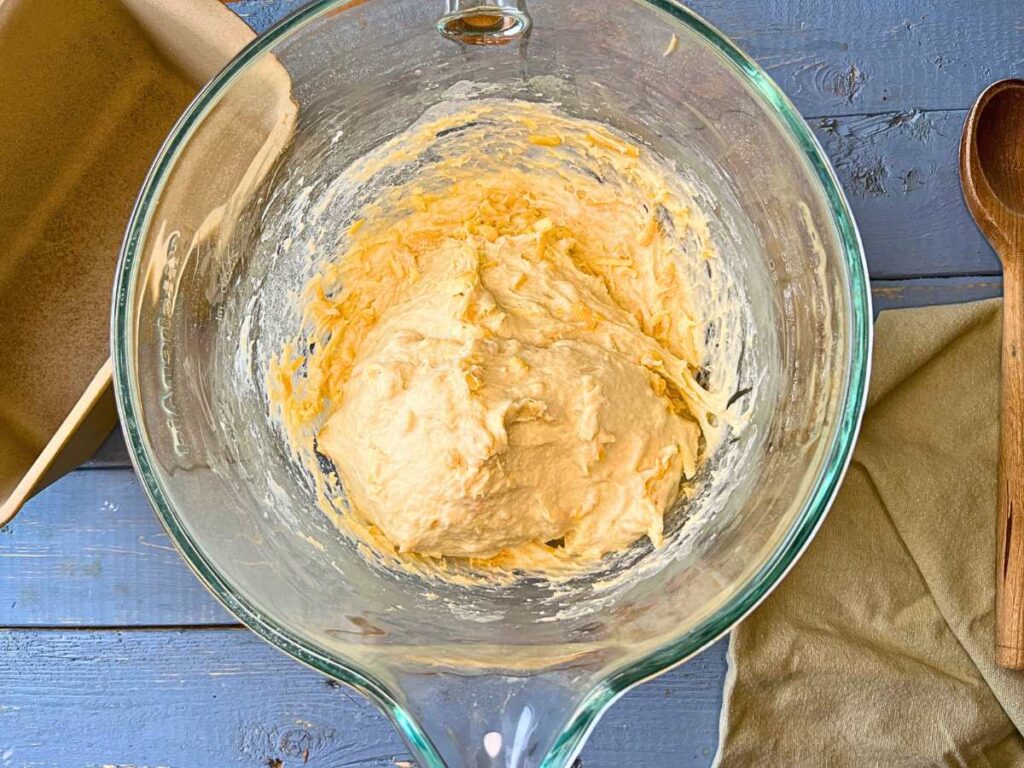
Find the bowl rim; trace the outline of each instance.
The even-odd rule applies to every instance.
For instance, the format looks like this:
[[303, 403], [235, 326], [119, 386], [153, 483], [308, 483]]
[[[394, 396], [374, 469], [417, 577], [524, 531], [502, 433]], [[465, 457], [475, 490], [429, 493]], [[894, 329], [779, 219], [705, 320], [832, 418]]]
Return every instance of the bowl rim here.
[[[701, 620], [693, 629], [611, 674], [585, 696], [542, 765], [553, 767], [567, 763], [577, 753], [603, 710], [631, 687], [689, 659], [712, 644], [761, 603], [797, 561], [822, 524], [851, 459], [866, 402], [871, 363], [872, 309], [867, 267], [861, 239], [846, 198], [827, 156], [797, 109], [766, 72], [715, 27], [676, 0], [632, 0], [664, 12], [717, 49], [778, 118], [819, 183], [844, 260], [850, 287], [849, 346], [849, 377], [837, 416], [837, 426], [812, 492], [769, 558], [712, 614]], [[131, 299], [140, 249], [148, 232], [154, 206], [182, 149], [227, 88], [252, 62], [309, 23], [351, 2], [347, 0], [316, 0], [283, 18], [247, 45], [198, 94], [173, 127], [150, 168], [130, 216], [114, 281], [111, 335], [115, 397], [131, 460], [151, 505], [188, 565], [222, 605], [252, 631], [304, 664], [359, 689], [385, 711], [411, 745], [444, 768], [429, 739], [385, 684], [355, 664], [330, 654], [265, 615], [221, 575], [179, 521], [160, 484], [143, 437], [137, 389], [129, 367], [133, 340]]]

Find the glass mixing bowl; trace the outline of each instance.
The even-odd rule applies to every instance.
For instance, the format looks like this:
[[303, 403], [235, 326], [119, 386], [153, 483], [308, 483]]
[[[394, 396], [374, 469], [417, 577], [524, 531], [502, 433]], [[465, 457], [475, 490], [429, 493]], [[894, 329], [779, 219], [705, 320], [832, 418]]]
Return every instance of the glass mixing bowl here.
[[[707, 23], [671, 0], [546, 0], [436, 3], [419, 0], [324, 0], [302, 9], [251, 44], [196, 98], [159, 153], [130, 222], [116, 281], [113, 324], [116, 394], [132, 457], [151, 501], [186, 560], [224, 605], [261, 636], [301, 661], [364, 692], [390, 716], [423, 766], [553, 767], [568, 764], [603, 710], [628, 687], [682, 661], [725, 633], [779, 581], [820, 525], [852, 452], [868, 379], [871, 312], [865, 268], [856, 228], [830, 166], [799, 114], [761, 69]], [[346, 212], [318, 202], [339, 171], [456, 92], [558, 103], [564, 114], [603, 121], [673, 161], [694, 186], [748, 315], [737, 373], [749, 423], [698, 476], [694, 498], [668, 516], [668, 545], [656, 551], [646, 542], [561, 586], [533, 576], [505, 584], [420, 577], [374, 565], [319, 511], [309, 473], [297, 466], [270, 417], [265, 384], [267, 358], [299, 321], [294, 299], [310, 249], [331, 254], [343, 233]]]

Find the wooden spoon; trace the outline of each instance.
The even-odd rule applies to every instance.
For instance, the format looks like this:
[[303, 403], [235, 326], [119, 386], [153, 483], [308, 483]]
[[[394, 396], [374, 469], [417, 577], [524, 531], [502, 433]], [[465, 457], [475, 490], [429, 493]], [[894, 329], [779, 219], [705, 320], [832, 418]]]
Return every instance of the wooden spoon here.
[[961, 182], [968, 206], [980, 229], [996, 251], [1002, 263], [1004, 300], [1003, 311], [1001, 417], [998, 475], [998, 535], [996, 590], [996, 661], [1000, 666], [1024, 670], [1024, 80], [1013, 79], [996, 82], [980, 95], [969, 114], [964, 127], [960, 151]]

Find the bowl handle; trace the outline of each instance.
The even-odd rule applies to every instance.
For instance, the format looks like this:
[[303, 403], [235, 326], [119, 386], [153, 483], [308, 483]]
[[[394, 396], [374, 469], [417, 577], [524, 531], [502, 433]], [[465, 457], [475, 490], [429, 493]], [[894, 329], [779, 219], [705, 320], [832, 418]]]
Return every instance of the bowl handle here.
[[474, 45], [501, 45], [526, 36], [533, 23], [526, 7], [526, 0], [446, 0], [446, 11], [437, 23], [437, 28], [446, 37], [462, 43]]

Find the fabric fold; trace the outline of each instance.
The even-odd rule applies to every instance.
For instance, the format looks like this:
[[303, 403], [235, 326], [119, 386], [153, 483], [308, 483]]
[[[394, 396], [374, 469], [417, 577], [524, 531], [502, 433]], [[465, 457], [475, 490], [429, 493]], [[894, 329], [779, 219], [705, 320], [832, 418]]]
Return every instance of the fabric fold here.
[[997, 454], [1001, 302], [989, 301], [975, 304], [885, 312], [878, 319], [869, 406], [851, 466], [828, 519], [806, 553], [780, 587], [732, 635], [717, 766], [817, 766], [1009, 766], [1024, 765], [1024, 675], [996, 667], [993, 654], [996, 458]]

